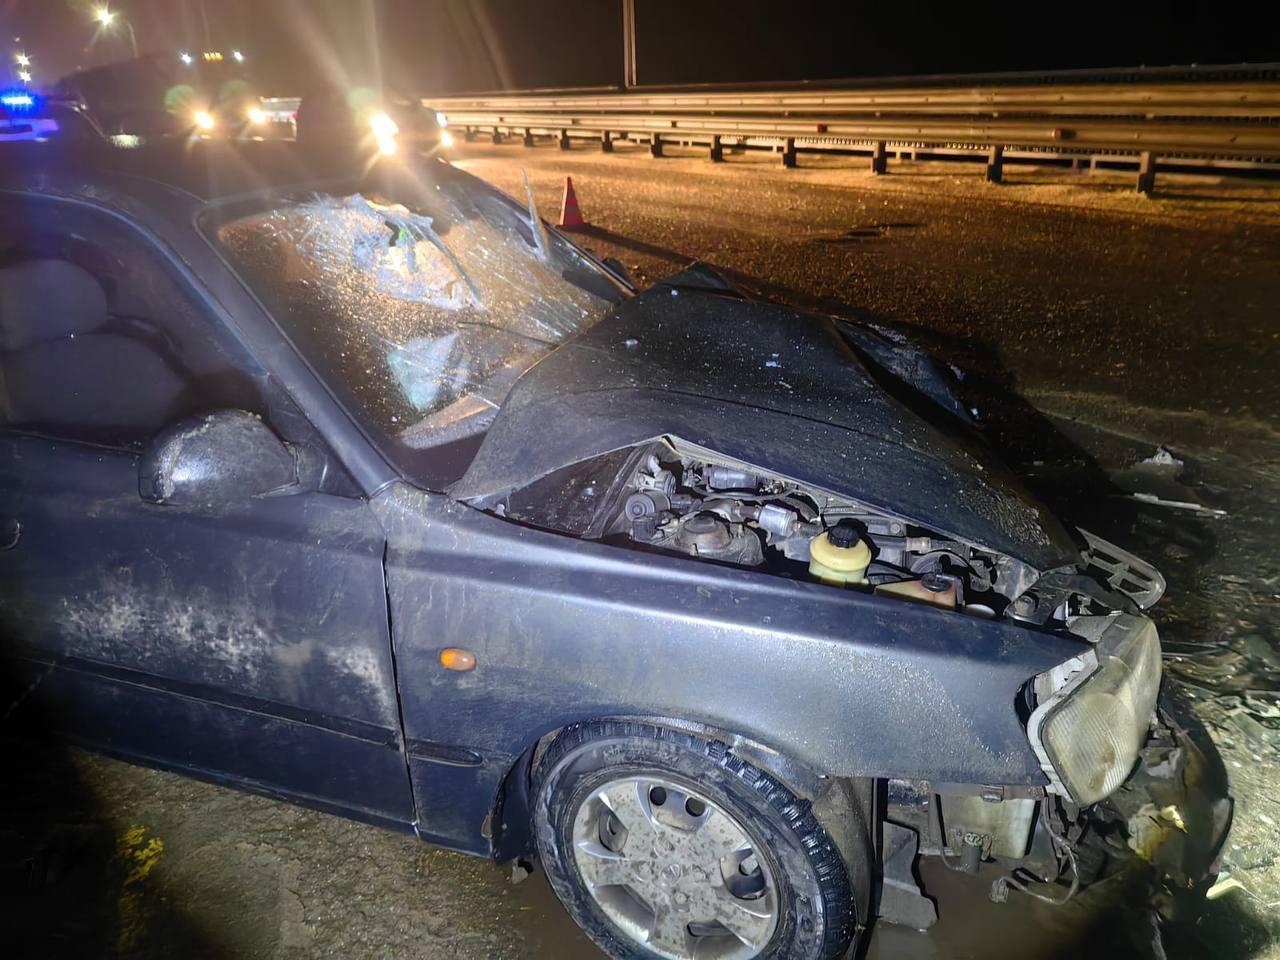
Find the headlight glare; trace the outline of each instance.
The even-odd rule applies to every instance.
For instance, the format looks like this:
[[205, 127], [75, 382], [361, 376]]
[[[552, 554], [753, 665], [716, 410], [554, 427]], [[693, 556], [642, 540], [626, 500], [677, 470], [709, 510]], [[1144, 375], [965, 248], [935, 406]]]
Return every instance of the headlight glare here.
[[369, 120], [369, 124], [374, 136], [380, 139], [393, 137], [399, 133], [399, 128], [395, 121], [387, 114], [383, 112], [372, 114]]

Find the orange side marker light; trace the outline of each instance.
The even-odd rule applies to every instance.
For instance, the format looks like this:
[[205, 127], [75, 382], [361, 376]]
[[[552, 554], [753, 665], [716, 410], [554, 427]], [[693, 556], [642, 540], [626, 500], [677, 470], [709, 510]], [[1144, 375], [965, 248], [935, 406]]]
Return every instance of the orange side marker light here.
[[473, 670], [476, 665], [476, 657], [469, 651], [458, 648], [446, 648], [441, 651], [439, 658], [441, 663], [446, 669], [459, 672], [465, 672]]

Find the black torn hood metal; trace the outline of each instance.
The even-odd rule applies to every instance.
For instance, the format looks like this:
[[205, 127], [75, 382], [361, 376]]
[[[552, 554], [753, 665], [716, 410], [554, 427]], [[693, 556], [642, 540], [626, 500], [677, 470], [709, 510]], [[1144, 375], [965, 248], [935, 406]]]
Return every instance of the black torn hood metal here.
[[1008, 555], [1042, 571], [1079, 562], [1079, 548], [1058, 521], [978, 446], [947, 435], [892, 397], [874, 379], [835, 320], [739, 296], [714, 273], [696, 266], [625, 302], [597, 325], [568, 341], [528, 371], [509, 394], [466, 474], [449, 491], [462, 501], [491, 500], [570, 464], [662, 437], [674, 437], [898, 515], [921, 526]]

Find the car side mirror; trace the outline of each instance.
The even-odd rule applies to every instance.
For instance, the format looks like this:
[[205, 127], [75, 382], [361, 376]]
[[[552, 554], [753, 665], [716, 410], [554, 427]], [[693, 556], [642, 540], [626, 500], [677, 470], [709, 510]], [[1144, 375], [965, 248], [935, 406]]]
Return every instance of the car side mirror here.
[[157, 434], [143, 452], [139, 465], [139, 493], [142, 499], [156, 504], [213, 506], [237, 504], [253, 498], [299, 492], [316, 487], [308, 481], [315, 471], [311, 459], [285, 444], [258, 416], [241, 410], [224, 410], [181, 420]]

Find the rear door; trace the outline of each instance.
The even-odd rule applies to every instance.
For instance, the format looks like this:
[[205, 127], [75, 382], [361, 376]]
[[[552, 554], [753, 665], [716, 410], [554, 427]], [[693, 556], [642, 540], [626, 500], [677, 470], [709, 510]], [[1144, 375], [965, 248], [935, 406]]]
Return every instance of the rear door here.
[[[23, 708], [74, 737], [129, 757], [403, 827], [412, 822], [412, 803], [403, 759], [386, 613], [381, 529], [314, 431], [160, 248], [113, 216], [80, 204], [0, 196], [0, 221], [26, 231], [0, 239], [0, 548], [0, 628], [11, 665], [20, 669], [30, 695]], [[185, 416], [217, 409], [243, 409], [261, 415], [279, 435], [332, 462], [318, 492], [247, 500], [229, 507], [187, 508], [149, 504], [138, 497], [138, 453], [154, 434]]]

